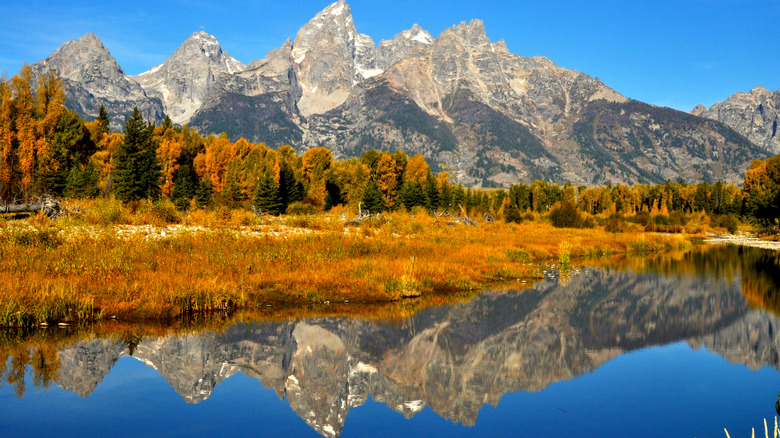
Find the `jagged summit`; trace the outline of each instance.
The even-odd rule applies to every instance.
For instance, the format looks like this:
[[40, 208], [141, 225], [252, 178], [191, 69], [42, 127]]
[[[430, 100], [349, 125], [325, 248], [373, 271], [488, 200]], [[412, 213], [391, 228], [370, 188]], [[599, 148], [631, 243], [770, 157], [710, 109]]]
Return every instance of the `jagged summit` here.
[[746, 137], [755, 144], [764, 148], [771, 154], [776, 154], [780, 153], [780, 112], [780, 90], [773, 92], [759, 84], [748, 92], [738, 92], [729, 97], [725, 101], [716, 103], [708, 109], [701, 104], [692, 110], [691, 114], [722, 122]]
[[163, 102], [166, 112], [174, 122], [183, 124], [189, 121], [192, 116], [203, 104], [220, 75], [230, 75], [242, 72], [246, 67], [223, 50], [217, 38], [203, 31], [198, 31], [189, 36], [176, 51], [163, 64], [132, 78], [137, 82], [149, 93], [160, 98]]
[[706, 106], [701, 103], [698, 103], [690, 112], [690, 114], [697, 116], [699, 116], [708, 110]]
[[99, 38], [93, 33], [88, 33], [76, 40], [72, 39], [58, 49], [44, 60], [36, 64], [56, 70], [60, 77], [78, 81], [94, 80], [98, 77], [110, 80], [115, 80], [124, 78], [124, 72]]
[[66, 106], [88, 118], [97, 116], [100, 105], [105, 105], [111, 119], [113, 129], [121, 129], [125, 114], [131, 112], [133, 107], [138, 107], [146, 117], [155, 120], [163, 116], [162, 104], [157, 100], [149, 97], [141, 86], [130, 80], [100, 39], [94, 33], [88, 33], [76, 40], [71, 40], [52, 53], [49, 57], [32, 65], [34, 76], [39, 76], [51, 70], [55, 71], [63, 80], [66, 97]]

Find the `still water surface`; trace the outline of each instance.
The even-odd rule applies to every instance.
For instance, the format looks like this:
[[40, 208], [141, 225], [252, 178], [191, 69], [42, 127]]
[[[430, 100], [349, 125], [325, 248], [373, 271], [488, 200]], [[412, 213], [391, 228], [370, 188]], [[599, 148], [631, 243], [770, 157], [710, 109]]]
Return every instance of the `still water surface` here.
[[93, 335], [45, 354], [28, 345], [29, 359], [23, 381], [11, 347], [0, 391], [0, 436], [31, 436], [55, 433], [59, 436], [476, 436], [721, 437], [726, 426], [734, 437], [746, 436], [766, 418], [772, 419], [780, 385], [778, 321], [778, 254], [734, 247], [707, 247], [680, 256], [629, 260], [607, 268], [587, 268], [568, 276], [551, 278], [525, 291], [487, 291], [465, 303], [422, 310], [409, 319], [385, 323], [351, 318], [327, 318], [236, 324], [220, 332], [211, 331], [143, 338]]

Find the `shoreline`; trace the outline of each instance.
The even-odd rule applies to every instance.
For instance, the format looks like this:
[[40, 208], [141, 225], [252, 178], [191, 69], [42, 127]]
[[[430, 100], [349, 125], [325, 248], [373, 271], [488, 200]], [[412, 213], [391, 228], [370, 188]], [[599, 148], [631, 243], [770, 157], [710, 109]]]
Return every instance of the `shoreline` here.
[[741, 233], [740, 235], [708, 235], [704, 242], [708, 244], [717, 244], [736, 245], [780, 251], [780, 242], [764, 240], [756, 237], [750, 237]]

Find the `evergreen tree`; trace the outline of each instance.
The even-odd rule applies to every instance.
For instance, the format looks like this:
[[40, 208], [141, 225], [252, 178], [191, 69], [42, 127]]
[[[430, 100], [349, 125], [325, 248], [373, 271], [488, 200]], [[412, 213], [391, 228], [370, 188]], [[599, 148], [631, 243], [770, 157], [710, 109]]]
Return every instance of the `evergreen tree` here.
[[161, 126], [163, 128], [163, 132], [174, 127], [173, 123], [169, 116], [166, 113], [166, 115], [163, 122]]
[[265, 172], [262, 178], [258, 183], [255, 190], [255, 196], [253, 202], [254, 206], [262, 210], [262, 211], [276, 216], [282, 213], [282, 202], [277, 185], [269, 172]]
[[97, 119], [101, 125], [101, 132], [108, 134], [110, 131], [110, 121], [106, 110], [104, 106], [105, 105], [101, 105], [99, 109], [99, 113]]
[[176, 172], [174, 176], [174, 185], [171, 196], [171, 199], [179, 209], [185, 209], [189, 204], [190, 200], [196, 196], [197, 188], [197, 183], [196, 176], [189, 165], [182, 165]]
[[426, 201], [426, 205], [429, 209], [434, 211], [438, 209], [440, 205], [440, 196], [437, 182], [429, 172], [425, 185]]
[[161, 193], [160, 183], [162, 177], [160, 164], [157, 157], [157, 149], [152, 137], [153, 125], [146, 123], [137, 108], [134, 108], [132, 116], [126, 121], [123, 140], [118, 149], [116, 159], [116, 168], [114, 176], [114, 189], [119, 199], [124, 202], [148, 198], [156, 199]]
[[406, 209], [410, 210], [414, 207], [419, 206], [427, 206], [427, 198], [422, 186], [418, 181], [411, 181], [404, 184], [399, 192], [399, 199]]
[[79, 163], [73, 167], [68, 175], [65, 190], [65, 194], [70, 197], [87, 198], [96, 197], [99, 192], [98, 185], [99, 175], [93, 164], [90, 162], [85, 165]]
[[341, 190], [337, 183], [332, 179], [328, 179], [325, 186], [326, 192], [325, 205], [325, 209], [328, 210], [337, 205], [345, 203], [344, 202], [341, 194]]
[[362, 208], [373, 214], [382, 212], [386, 210], [386, 207], [382, 193], [377, 184], [373, 181], [371, 181], [366, 188], [362, 200]]
[[206, 207], [211, 205], [213, 196], [213, 186], [210, 181], [206, 180], [200, 183], [195, 193], [196, 203], [200, 208]]
[[281, 208], [282, 212], [286, 211], [287, 206], [295, 202], [299, 202], [303, 200], [305, 195], [305, 190], [302, 183], [296, 180], [293, 170], [288, 163], [284, 162], [280, 165], [279, 178], [279, 193], [282, 206]]

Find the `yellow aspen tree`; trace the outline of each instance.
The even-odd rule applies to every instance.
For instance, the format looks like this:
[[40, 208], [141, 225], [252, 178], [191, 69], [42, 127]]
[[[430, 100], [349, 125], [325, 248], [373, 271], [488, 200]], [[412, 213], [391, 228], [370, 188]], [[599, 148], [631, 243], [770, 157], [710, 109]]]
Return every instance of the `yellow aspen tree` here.
[[447, 171], [443, 171], [438, 173], [437, 179], [437, 183], [439, 191], [441, 192], [445, 189], [444, 188], [449, 182], [450, 177], [448, 172]]
[[14, 188], [14, 181], [16, 162], [16, 154], [14, 149], [15, 135], [13, 128], [13, 119], [12, 117], [14, 104], [10, 84], [5, 78], [0, 78], [0, 185], [2, 189], [0, 196], [4, 198], [12, 195]]
[[181, 156], [182, 148], [180, 143], [174, 138], [164, 138], [161, 143], [157, 151], [159, 160], [162, 165], [162, 170], [163, 178], [160, 187], [162, 191], [162, 196], [166, 197], [170, 197], [172, 193], [174, 185], [174, 176], [179, 167], [178, 161]]
[[364, 162], [356, 158], [345, 161], [335, 163], [335, 175], [346, 199], [349, 206], [357, 206], [361, 201], [364, 195], [366, 187], [370, 178], [371, 170]]
[[39, 80], [39, 84], [35, 96], [36, 110], [38, 117], [35, 122], [36, 150], [35, 176], [38, 180], [37, 186], [45, 191], [51, 190], [54, 183], [51, 179], [59, 172], [64, 171], [67, 164], [67, 150], [55, 151], [52, 138], [65, 109], [63, 105], [65, 98], [62, 88], [62, 84], [55, 71], [51, 71], [46, 75], [42, 76]]
[[30, 66], [25, 64], [19, 74], [12, 78], [12, 85], [16, 103], [15, 122], [18, 146], [18, 157], [21, 176], [21, 186], [26, 198], [33, 183], [36, 160], [36, 144], [34, 110], [34, 101], [31, 87], [32, 75], [32, 70]]
[[98, 171], [99, 175], [99, 183], [98, 185], [103, 192], [107, 193], [111, 191], [111, 185], [112, 177], [116, 164], [116, 158], [118, 150], [123, 141], [123, 136], [119, 133], [114, 133], [107, 135], [102, 135], [100, 142], [96, 143], [97, 151], [89, 159]]
[[324, 147], [319, 147], [307, 150], [302, 157], [302, 163], [304, 176], [309, 185], [308, 187], [306, 201], [317, 207], [322, 207], [325, 205], [326, 189], [326, 173], [330, 168], [332, 164], [332, 155], [331, 151]]
[[392, 156], [387, 152], [382, 152], [377, 163], [376, 170], [376, 181], [379, 188], [383, 195], [386, 207], [391, 210], [394, 208], [397, 200], [397, 183], [396, 164]]
[[422, 154], [414, 156], [407, 161], [403, 179], [405, 183], [410, 183], [414, 182], [422, 184], [427, 179], [430, 169]]

